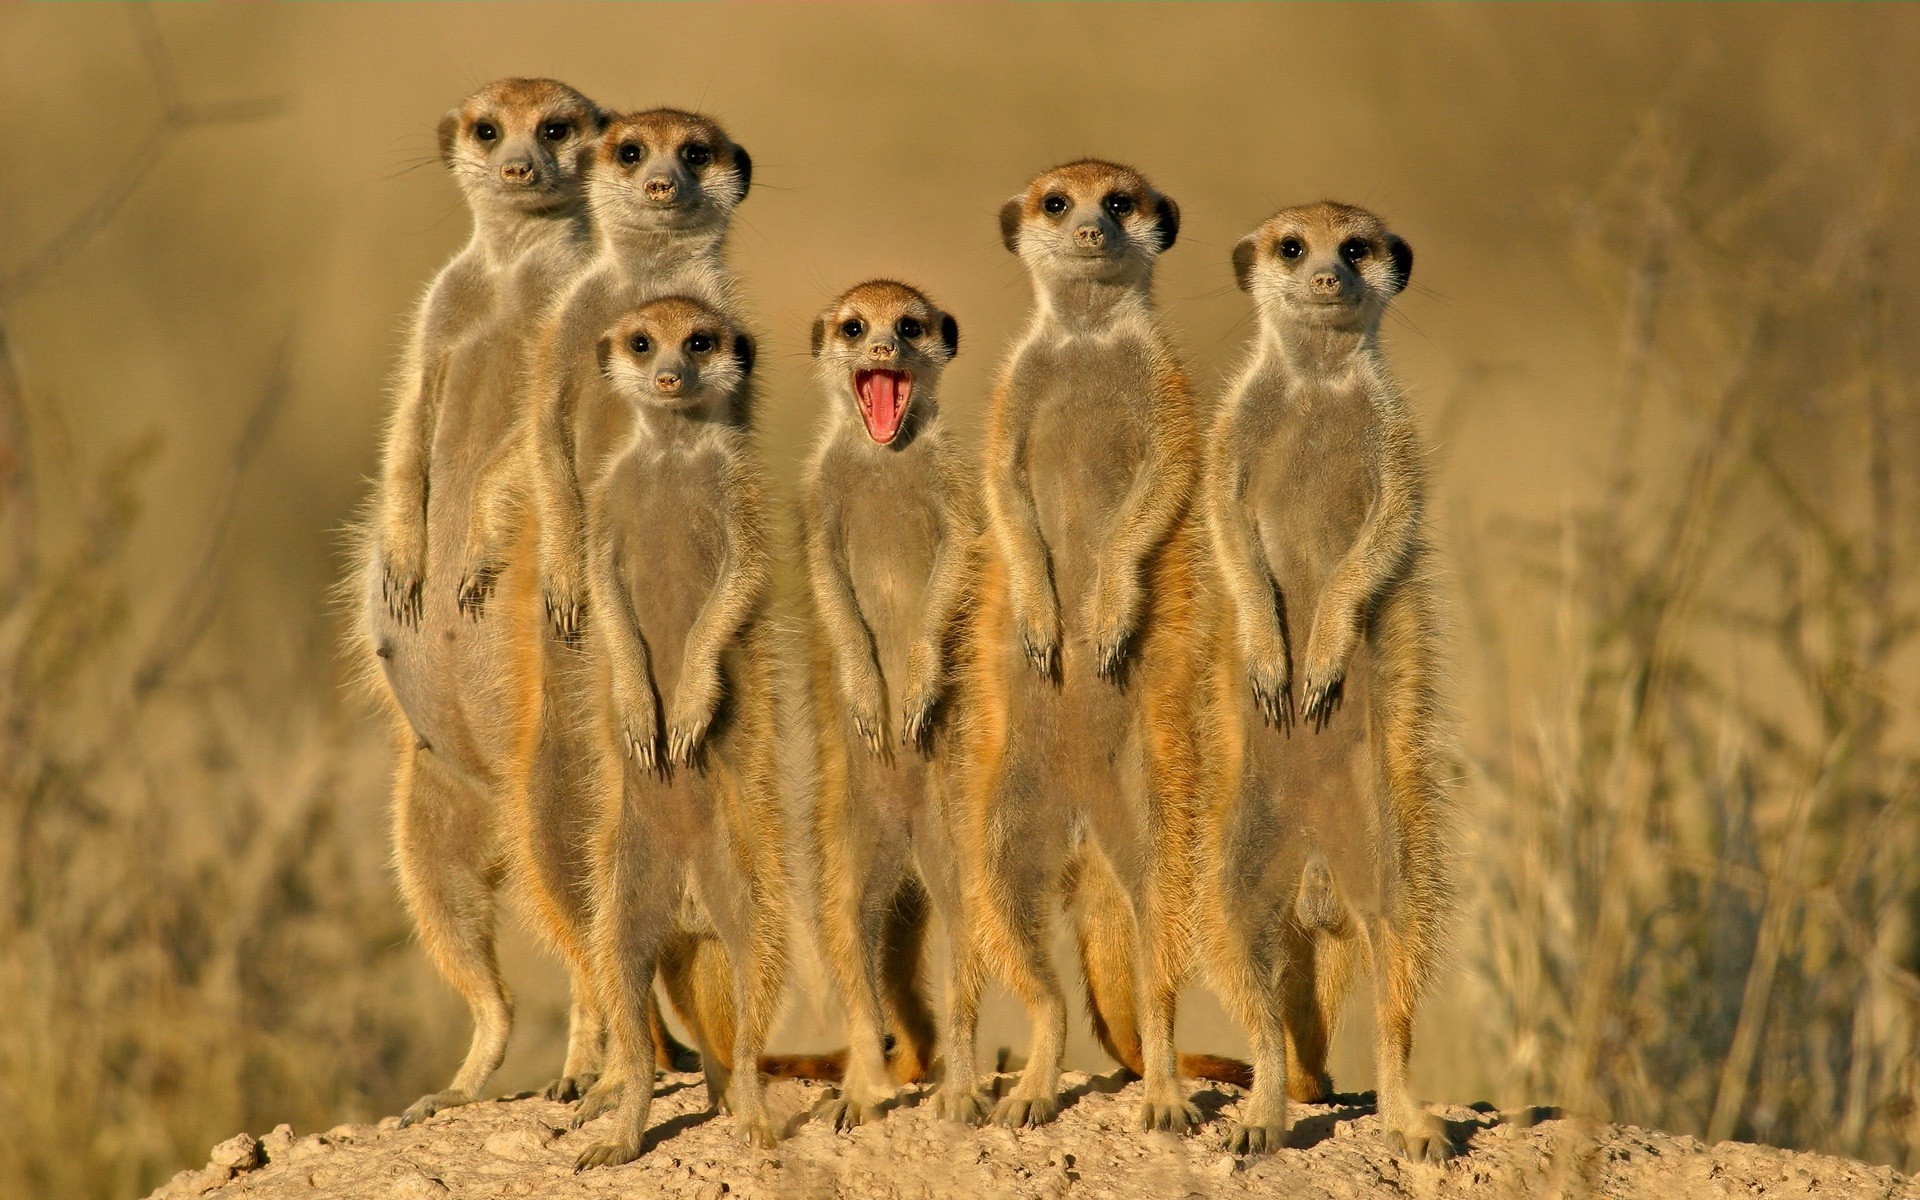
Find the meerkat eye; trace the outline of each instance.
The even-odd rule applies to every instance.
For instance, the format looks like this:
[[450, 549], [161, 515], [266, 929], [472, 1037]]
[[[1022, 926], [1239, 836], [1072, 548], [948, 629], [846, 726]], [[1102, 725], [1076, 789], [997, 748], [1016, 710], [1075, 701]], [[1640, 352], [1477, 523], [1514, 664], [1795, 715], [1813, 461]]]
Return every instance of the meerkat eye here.
[[619, 161], [624, 164], [632, 164], [638, 162], [642, 156], [642, 151], [639, 144], [632, 142], [621, 143], [617, 150], [617, 156]]
[[1134, 210], [1135, 206], [1133, 198], [1125, 194], [1116, 192], [1107, 196], [1104, 201], [1104, 206], [1108, 213], [1117, 218], [1124, 218]]
[[864, 322], [857, 318], [846, 320], [840, 327], [842, 335], [849, 340], [855, 339], [861, 336], [865, 330]]
[[698, 332], [693, 334], [686, 340], [685, 347], [689, 352], [698, 355], [703, 355], [709, 352], [714, 348], [715, 342], [711, 336], [703, 332]]
[[570, 123], [563, 121], [549, 121], [542, 127], [542, 136], [547, 140], [553, 142], [563, 141], [572, 133], [572, 127]]
[[900, 337], [910, 340], [917, 339], [924, 333], [924, 327], [919, 320], [910, 316], [906, 316], [899, 319], [896, 323], [896, 331]]
[[1350, 264], [1355, 265], [1367, 258], [1371, 252], [1371, 246], [1364, 238], [1349, 238], [1341, 244], [1340, 251], [1341, 257]]
[[1069, 200], [1063, 195], [1055, 193], [1046, 196], [1043, 200], [1042, 205], [1043, 209], [1047, 214], [1056, 216], [1066, 211], [1069, 206]]
[[484, 142], [492, 142], [498, 137], [498, 129], [492, 122], [482, 121], [475, 124], [473, 128], [473, 133], [477, 140]]
[[1299, 258], [1305, 251], [1304, 243], [1298, 238], [1289, 236], [1280, 240], [1277, 246], [1278, 253], [1282, 258], [1290, 260]]
[[710, 162], [712, 155], [711, 147], [701, 143], [690, 143], [683, 147], [681, 153], [683, 160], [692, 166], [702, 166]]
[[647, 354], [651, 348], [650, 339], [644, 334], [634, 334], [630, 339], [628, 344], [631, 351], [636, 354]]

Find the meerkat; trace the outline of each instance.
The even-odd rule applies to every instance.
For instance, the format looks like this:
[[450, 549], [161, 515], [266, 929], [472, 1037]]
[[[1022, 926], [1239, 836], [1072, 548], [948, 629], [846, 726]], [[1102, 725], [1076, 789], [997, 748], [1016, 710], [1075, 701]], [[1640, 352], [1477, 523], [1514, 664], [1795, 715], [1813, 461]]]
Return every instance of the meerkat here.
[[[731, 306], [734, 283], [722, 256], [728, 216], [750, 187], [751, 158], [709, 118], [670, 109], [606, 116], [586, 153], [585, 196], [592, 229], [592, 253], [538, 318], [530, 364], [522, 383], [523, 421], [499, 446], [482, 476], [467, 533], [458, 605], [471, 621], [484, 626], [493, 596], [528, 530], [535, 529], [542, 585], [557, 580], [568, 602], [544, 605], [556, 624], [537, 639], [545, 702], [514, 807], [513, 862], [540, 928], [580, 978], [588, 969], [587, 934], [591, 924], [578, 825], [597, 773], [589, 730], [598, 720], [592, 674], [579, 649], [584, 559], [578, 479], [594, 470], [625, 432], [626, 405], [608, 402], [595, 358], [596, 338], [614, 317], [645, 300], [677, 290]], [[567, 1065], [547, 1094], [570, 1100], [594, 1082], [601, 1031], [596, 1014], [577, 988]], [[655, 1008], [651, 1019], [662, 1061], [682, 1066], [690, 1054], [668, 1036]], [[782, 1074], [806, 1074], [823, 1068], [796, 1064]]]
[[[1238, 284], [1254, 298], [1260, 326], [1251, 358], [1218, 413], [1205, 478], [1205, 505], [1218, 571], [1233, 619], [1215, 670], [1225, 781], [1208, 833], [1217, 980], [1223, 997], [1250, 1033], [1255, 1083], [1229, 1139], [1236, 1151], [1276, 1149], [1285, 1135], [1287, 1097], [1323, 1093], [1326, 1043], [1356, 950], [1371, 958], [1375, 982], [1378, 1109], [1392, 1147], [1415, 1160], [1442, 1161], [1453, 1152], [1444, 1123], [1413, 1100], [1406, 1082], [1415, 1008], [1443, 953], [1443, 928], [1453, 892], [1446, 849], [1448, 717], [1439, 692], [1440, 602], [1423, 525], [1426, 466], [1418, 434], [1377, 342], [1380, 319], [1411, 276], [1413, 250], [1370, 211], [1325, 202], [1281, 211], [1236, 245], [1232, 260]], [[1289, 1048], [1302, 1081], [1289, 1088]]]
[[1067, 1009], [1044, 942], [1048, 900], [1062, 884], [1129, 903], [1108, 906], [1098, 927], [1082, 922], [1082, 954], [1095, 1013], [1127, 1013], [1146, 1093], [1138, 1119], [1145, 1129], [1186, 1130], [1199, 1116], [1181, 1088], [1173, 1031], [1177, 992], [1187, 974], [1198, 773], [1194, 712], [1206, 618], [1198, 528], [1188, 513], [1202, 457], [1198, 414], [1183, 369], [1155, 314], [1151, 291], [1154, 261], [1178, 236], [1179, 208], [1132, 168], [1089, 159], [1041, 173], [1000, 212], [1003, 241], [1026, 265], [1036, 297], [1030, 324], [1006, 360], [991, 399], [983, 464], [988, 523], [979, 600], [971, 614], [962, 777], [969, 780], [971, 896], [987, 951], [1028, 1008], [1034, 1035], [1026, 1069], [991, 1114], [998, 1124], [1039, 1124], [1055, 1116]]
[[[403, 898], [431, 958], [474, 1014], [474, 1034], [465, 1059], [448, 1088], [422, 1098], [404, 1112], [406, 1124], [475, 1098], [503, 1056], [513, 1010], [495, 955], [495, 892], [510, 873], [504, 811], [542, 701], [528, 622], [507, 619], [476, 627], [459, 615], [458, 570], [483, 466], [518, 418], [516, 381], [528, 350], [527, 332], [538, 312], [590, 256], [592, 245], [582, 182], [585, 162], [604, 118], [594, 103], [564, 84], [542, 79], [505, 79], [481, 88], [439, 122], [439, 150], [474, 214], [473, 238], [440, 273], [420, 306], [403, 360], [361, 579], [362, 646], [396, 715], [398, 762], [394, 795], [396, 861]], [[533, 595], [532, 547], [508, 547], [498, 585], [514, 598]]]
[[[966, 471], [939, 421], [939, 380], [959, 348], [959, 324], [918, 289], [890, 279], [856, 284], [832, 301], [812, 325], [812, 352], [825, 402], [818, 441], [799, 486], [810, 609], [808, 623], [819, 775], [813, 822], [820, 933], [846, 1011], [849, 1046], [844, 1086], [821, 1113], [835, 1127], [852, 1128], [873, 1117], [899, 1084], [918, 1082], [932, 1064], [937, 1027], [921, 982], [920, 952], [930, 907], [948, 934], [948, 1012], [965, 1033], [948, 1039], [950, 1051], [936, 1103], [941, 1114], [974, 1124], [986, 1114], [971, 1053], [978, 992], [964, 918], [949, 800], [933, 759], [948, 754], [948, 722], [942, 721], [958, 615], [970, 592], [969, 564], [981, 522]], [[897, 1039], [890, 1072], [883, 1041], [889, 1022]]]
[[594, 944], [612, 1068], [582, 1101], [579, 1123], [614, 1107], [613, 1135], [580, 1154], [576, 1168], [631, 1162], [641, 1152], [652, 1096], [655, 1045], [646, 1028], [645, 1003], [658, 969], [700, 1047], [711, 1107], [732, 1113], [743, 1140], [765, 1146], [777, 1140], [760, 1079], [759, 1058], [784, 984], [787, 870], [774, 741], [774, 650], [766, 616], [774, 563], [765, 491], [751, 441], [753, 343], [737, 322], [713, 304], [678, 296], [648, 302], [603, 328], [594, 353], [611, 402], [628, 405], [630, 433], [592, 486], [585, 529], [595, 596], [592, 651], [601, 675], [604, 761], [611, 766], [594, 858]]

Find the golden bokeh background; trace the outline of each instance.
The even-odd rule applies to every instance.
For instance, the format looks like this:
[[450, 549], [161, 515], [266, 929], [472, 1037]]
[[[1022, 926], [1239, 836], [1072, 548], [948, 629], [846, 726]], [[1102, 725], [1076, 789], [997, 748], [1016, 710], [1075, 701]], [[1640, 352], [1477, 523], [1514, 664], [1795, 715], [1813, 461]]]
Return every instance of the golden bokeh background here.
[[[1250, 334], [1227, 260], [1234, 241], [1280, 205], [1331, 197], [1375, 208], [1416, 248], [1415, 276], [1384, 337], [1436, 451], [1435, 527], [1455, 566], [1470, 887], [1460, 967], [1424, 1011], [1415, 1082], [1433, 1098], [1554, 1101], [1515, 1060], [1548, 1053], [1488, 993], [1515, 994], [1485, 933], [1519, 902], [1478, 886], [1518, 843], [1487, 840], [1553, 772], [1515, 746], [1564, 717], [1570, 758], [1606, 720], [1564, 700], [1585, 611], [1538, 563], [1580, 561], [1583, 513], [1634, 520], [1612, 499], [1683, 478], [1720, 386], [1763, 351], [1803, 491], [1828, 512], [1893, 521], [1890, 591], [1911, 602], [1919, 241], [1912, 207], [1920, 11], [1900, 5], [962, 5], [8, 6], [0, 12], [0, 318], [30, 432], [10, 448], [32, 463], [40, 576], [0, 617], [14, 734], [0, 841], [12, 952], [0, 948], [0, 1011], [40, 1014], [1, 1036], [0, 1099], [22, 1115], [19, 1135], [0, 1138], [0, 1193], [124, 1195], [153, 1184], [235, 1127], [379, 1116], [450, 1074], [466, 1036], [465, 1014], [411, 946], [384, 867], [384, 732], [368, 707], [345, 698], [328, 590], [342, 569], [340, 532], [364, 497], [409, 306], [469, 230], [456, 190], [434, 159], [434, 122], [469, 90], [502, 74], [553, 75], [611, 107], [692, 106], [717, 115], [756, 162], [731, 249], [765, 340], [764, 449], [784, 484], [803, 454], [818, 401], [807, 374], [806, 329], [821, 303], [855, 279], [888, 273], [922, 285], [960, 319], [964, 349], [944, 384], [949, 418], [974, 437], [989, 372], [1026, 311], [1026, 283], [997, 238], [995, 209], [1041, 167], [1087, 154], [1133, 162], [1183, 206], [1183, 235], [1159, 267], [1158, 296], [1206, 394], [1216, 393]], [[1842, 1067], [1833, 1097], [1782, 1100], [1717, 1128], [1911, 1163], [1913, 1072]], [[234, 979], [214, 985], [179, 963], [195, 903], [242, 904], [218, 879], [252, 861], [251, 836], [314, 777], [326, 792], [284, 847], [331, 847], [323, 880], [281, 862], [249, 896], [302, 930], [304, 957], [279, 964], [278, 916], [231, 935]], [[1835, 851], [1804, 868], [1829, 893], [1856, 837], [1913, 837], [1898, 814], [1920, 693], [1904, 635], [1866, 656], [1886, 759], [1871, 826], [1816, 819]], [[509, 957], [522, 1020], [500, 1088], [536, 1086], [557, 1062], [565, 1005], [559, 973], [521, 937]], [[1704, 1072], [1704, 1100], [1644, 1113], [1609, 1091], [1615, 1115], [1710, 1127], [1734, 1016], [1701, 1025], [1698, 1060], [1643, 1063], [1651, 1095], [1674, 1073]], [[1894, 872], [1866, 911], [1874, 978], [1912, 978], [1914, 882]], [[112, 887], [115, 871], [179, 878], [168, 908], [54, 920], [48, 902]], [[66, 667], [21, 668], [54, 616], [109, 611]], [[1793, 669], [1711, 634], [1699, 652], [1738, 667], [1732, 695], [1769, 692]], [[249, 969], [335, 978], [374, 947], [382, 965], [317, 1018], [318, 983], [248, 985]], [[1742, 1010], [1765, 907], [1702, 938], [1738, 941], [1721, 1009]], [[1579, 952], [1607, 907], [1583, 884], [1537, 930]], [[1621, 937], [1653, 945], [1692, 891], [1638, 889]], [[1750, 806], [1754, 870], [1774, 872], [1794, 809], [1763, 795]], [[1894, 996], [1855, 1007], [1890, 1064], [1914, 1019]], [[162, 689], [129, 684], [184, 612], [198, 622]], [[1245, 1044], [1198, 993], [1181, 1026], [1196, 1047]], [[286, 393], [242, 473], [233, 455], [277, 369]], [[1343, 1088], [1369, 1086], [1360, 1003], [1334, 1066]], [[1690, 827], [1669, 788], [1653, 788], [1646, 828], [1666, 847]], [[1868, 392], [1847, 391], [1845, 367], [1871, 352], [1878, 423], [1854, 438]], [[800, 1002], [785, 1037], [792, 1046], [833, 1040], [825, 1015]], [[992, 1003], [982, 1053], [1022, 1037], [1016, 1005]], [[1855, 301], [1884, 334], [1865, 351], [1835, 340]], [[1742, 317], [1764, 292], [1790, 314], [1743, 343]], [[34, 824], [77, 796], [95, 807], [56, 837]], [[1874, 446], [1892, 467], [1890, 511], [1864, 483]], [[107, 520], [124, 522], [111, 548], [61, 575]], [[62, 1011], [131, 1028], [115, 1038], [65, 1031]], [[1738, 598], [1756, 585], [1720, 568], [1699, 589]], [[1737, 497], [1711, 509], [1728, 537], [1749, 535]], [[1768, 718], [1821, 738], [1819, 705]], [[111, 1136], [73, 1132], [81, 1111], [108, 1111]], [[1072, 1065], [1105, 1069], [1082, 1028]], [[110, 480], [129, 447], [150, 438], [149, 457]], [[62, 1073], [86, 1081], [73, 1097], [43, 1094]], [[164, 1053], [142, 1040], [156, 1027], [181, 1031]], [[129, 738], [145, 747], [138, 770], [117, 758]], [[1805, 965], [1815, 943], [1788, 942], [1786, 961]]]

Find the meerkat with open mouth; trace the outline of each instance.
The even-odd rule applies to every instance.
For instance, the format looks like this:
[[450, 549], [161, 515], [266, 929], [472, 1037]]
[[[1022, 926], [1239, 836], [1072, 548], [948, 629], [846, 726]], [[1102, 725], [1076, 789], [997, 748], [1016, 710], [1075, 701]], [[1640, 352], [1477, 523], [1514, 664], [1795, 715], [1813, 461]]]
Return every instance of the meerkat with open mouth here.
[[[919, 974], [930, 904], [948, 935], [948, 1015], [964, 1033], [949, 1037], [945, 1078], [937, 1102], [942, 1114], [973, 1123], [985, 1114], [971, 1055], [978, 989], [967, 935], [943, 765], [951, 750], [951, 720], [944, 721], [956, 620], [969, 592], [969, 562], [981, 523], [969, 479], [939, 420], [939, 382], [959, 346], [959, 325], [915, 287], [876, 279], [855, 286], [831, 302], [813, 325], [812, 348], [825, 400], [821, 434], [800, 485], [810, 603], [811, 673], [820, 772], [812, 827], [822, 942], [846, 1008], [850, 1051], [844, 1085], [824, 1114], [835, 1126], [852, 1127], [872, 1118], [899, 1084], [918, 1082], [933, 1062], [936, 1026]], [[889, 1023], [896, 1038], [890, 1073], [883, 1046]]]

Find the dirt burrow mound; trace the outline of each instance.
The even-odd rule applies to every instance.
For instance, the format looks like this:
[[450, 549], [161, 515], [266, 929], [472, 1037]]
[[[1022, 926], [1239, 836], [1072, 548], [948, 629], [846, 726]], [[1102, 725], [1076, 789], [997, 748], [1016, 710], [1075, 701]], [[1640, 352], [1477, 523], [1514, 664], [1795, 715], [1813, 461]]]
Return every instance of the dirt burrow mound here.
[[206, 1167], [182, 1173], [152, 1195], [154, 1200], [200, 1197], [352, 1197], [358, 1200], [522, 1197], [684, 1197], [694, 1200], [841, 1197], [880, 1200], [1019, 1198], [1133, 1200], [1255, 1196], [1310, 1200], [1380, 1196], [1537, 1196], [1552, 1193], [1661, 1200], [1702, 1197], [1920, 1197], [1920, 1187], [1891, 1169], [1833, 1157], [1732, 1142], [1710, 1146], [1690, 1137], [1562, 1119], [1547, 1109], [1504, 1115], [1465, 1106], [1442, 1109], [1462, 1153], [1445, 1167], [1409, 1164], [1386, 1151], [1368, 1096], [1335, 1097], [1336, 1103], [1292, 1107], [1294, 1148], [1266, 1156], [1233, 1156], [1224, 1150], [1225, 1127], [1243, 1093], [1228, 1085], [1207, 1086], [1195, 1098], [1207, 1120], [1196, 1135], [1140, 1134], [1134, 1127], [1140, 1084], [1069, 1072], [1067, 1105], [1056, 1123], [1034, 1130], [966, 1129], [935, 1118], [923, 1092], [910, 1092], [884, 1118], [845, 1135], [805, 1118], [828, 1088], [784, 1081], [770, 1088], [769, 1099], [791, 1134], [775, 1151], [747, 1150], [736, 1141], [730, 1118], [709, 1116], [699, 1075], [667, 1075], [658, 1086], [649, 1152], [631, 1165], [574, 1174], [573, 1159], [595, 1137], [596, 1125], [569, 1133], [569, 1106], [534, 1098], [515, 1098], [454, 1109], [403, 1131], [394, 1118], [298, 1138], [284, 1125], [258, 1139], [244, 1133], [218, 1145]]

